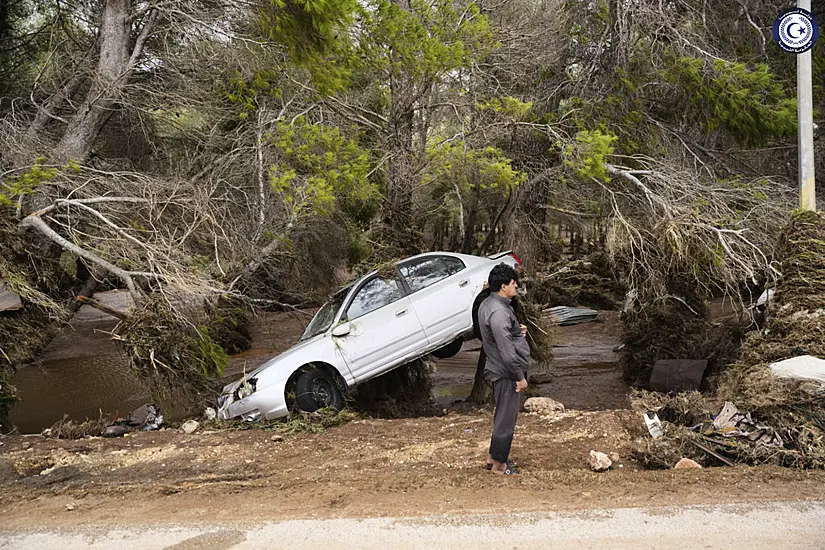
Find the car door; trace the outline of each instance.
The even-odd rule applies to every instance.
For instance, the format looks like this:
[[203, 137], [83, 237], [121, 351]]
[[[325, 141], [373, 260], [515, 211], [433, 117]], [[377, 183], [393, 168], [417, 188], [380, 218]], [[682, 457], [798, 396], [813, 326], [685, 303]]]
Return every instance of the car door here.
[[453, 337], [471, 325], [471, 309], [475, 288], [470, 276], [470, 271], [459, 257], [445, 255], [432, 255], [406, 261], [399, 265], [399, 271], [409, 290], [409, 297], [430, 344], [450, 341]]
[[339, 324], [346, 323], [349, 330], [346, 335], [335, 337], [336, 344], [356, 381], [368, 379], [395, 366], [404, 359], [427, 345], [427, 340], [421, 325], [401, 284], [395, 277], [382, 277], [376, 275], [361, 284], [349, 302]]

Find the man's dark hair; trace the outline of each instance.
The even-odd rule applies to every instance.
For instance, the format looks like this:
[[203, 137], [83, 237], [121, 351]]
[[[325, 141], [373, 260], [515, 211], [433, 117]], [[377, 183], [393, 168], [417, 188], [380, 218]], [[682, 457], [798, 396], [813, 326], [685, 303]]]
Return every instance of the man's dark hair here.
[[518, 281], [518, 274], [514, 268], [504, 263], [502, 263], [495, 266], [491, 271], [488, 277], [488, 283], [489, 287], [492, 292], [497, 292], [501, 291], [501, 287], [508, 284], [513, 280]]

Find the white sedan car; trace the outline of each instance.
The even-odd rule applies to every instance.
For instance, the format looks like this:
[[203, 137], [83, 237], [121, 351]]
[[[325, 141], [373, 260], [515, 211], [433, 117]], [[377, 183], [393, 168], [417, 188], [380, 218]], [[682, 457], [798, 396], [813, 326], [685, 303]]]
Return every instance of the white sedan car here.
[[393, 267], [369, 274], [339, 291], [319, 310], [307, 326], [296, 345], [270, 360], [237, 382], [226, 385], [218, 399], [218, 414], [221, 419], [241, 418], [247, 420], [272, 419], [288, 415], [293, 406], [309, 412], [325, 407], [343, 408], [343, 393], [354, 386], [430, 353], [442, 358], [454, 355], [460, 350], [462, 341], [473, 333], [471, 308], [475, 298], [482, 289], [492, 267], [503, 262], [515, 267], [521, 266], [519, 259], [509, 251], [485, 258], [457, 253], [439, 252], [421, 254], [399, 262]]

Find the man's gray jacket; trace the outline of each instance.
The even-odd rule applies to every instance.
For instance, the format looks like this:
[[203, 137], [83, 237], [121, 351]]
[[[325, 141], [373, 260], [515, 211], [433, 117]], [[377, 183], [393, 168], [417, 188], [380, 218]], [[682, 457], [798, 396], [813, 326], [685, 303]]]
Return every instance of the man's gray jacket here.
[[487, 377], [495, 380], [501, 378], [519, 381], [526, 378], [530, 355], [529, 345], [525, 336], [521, 334], [520, 325], [510, 304], [510, 300], [492, 292], [489, 297], [483, 301], [478, 310], [479, 327], [484, 351], [487, 357], [485, 370]]

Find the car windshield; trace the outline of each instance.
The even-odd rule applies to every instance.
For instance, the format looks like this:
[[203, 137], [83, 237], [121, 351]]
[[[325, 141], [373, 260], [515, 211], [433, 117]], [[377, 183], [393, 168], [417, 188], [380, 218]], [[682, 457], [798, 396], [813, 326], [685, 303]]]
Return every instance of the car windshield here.
[[326, 331], [331, 325], [334, 320], [336, 314], [342, 306], [350, 287], [346, 287], [338, 292], [325, 304], [321, 307], [307, 326], [299, 339], [301, 341], [309, 339]]

